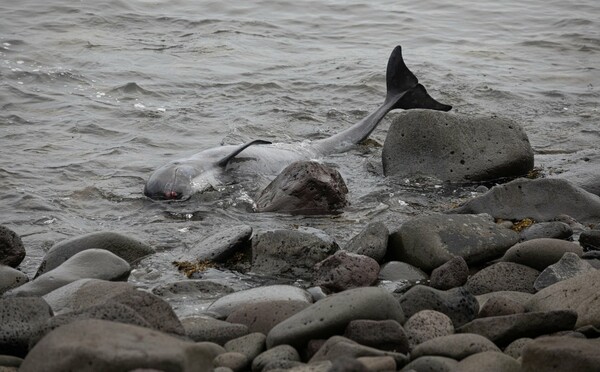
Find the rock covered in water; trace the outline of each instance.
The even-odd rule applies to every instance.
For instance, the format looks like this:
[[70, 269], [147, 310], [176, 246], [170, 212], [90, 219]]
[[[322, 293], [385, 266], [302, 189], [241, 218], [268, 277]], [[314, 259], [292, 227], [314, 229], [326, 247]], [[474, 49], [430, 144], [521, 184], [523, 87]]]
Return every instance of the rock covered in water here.
[[230, 257], [244, 247], [248, 245], [253, 231], [251, 227], [246, 225], [239, 225], [219, 230], [220, 231], [204, 239], [196, 245], [191, 248], [185, 255], [185, 259], [192, 261], [201, 261], [208, 260], [216, 262], [222, 262]]
[[300, 230], [275, 230], [257, 233], [252, 240], [252, 272], [271, 275], [286, 275], [296, 278], [303, 278], [310, 279], [315, 265], [339, 249], [337, 243], [321, 230], [307, 228]]
[[490, 292], [501, 291], [516, 291], [530, 293], [535, 293], [534, 283], [540, 272], [527, 266], [510, 262], [498, 262], [487, 267], [479, 271], [468, 279], [465, 286], [473, 295], [478, 295]]
[[409, 177], [427, 176], [450, 182], [467, 182], [493, 180], [508, 177], [515, 177], [527, 174], [533, 168], [534, 162], [533, 152], [527, 136], [519, 124], [506, 118], [490, 117], [474, 117], [461, 114], [452, 114], [430, 110], [408, 110], [397, 116], [390, 127], [384, 145], [382, 155], [384, 173], [388, 176]]
[[30, 351], [21, 366], [21, 371], [74, 371], [85, 370], [110, 371], [143, 369], [212, 371], [212, 360], [224, 350], [218, 346], [208, 343], [196, 343], [182, 340], [155, 330], [114, 322], [92, 319], [94, 320], [80, 320], [58, 328], [48, 334]]
[[78, 253], [88, 249], [104, 249], [122, 258], [130, 264], [143, 257], [154, 253], [154, 250], [146, 244], [138, 240], [116, 232], [96, 232], [72, 238], [56, 244], [50, 249], [43, 259], [37, 272], [36, 277], [59, 266], [73, 256]]
[[58, 288], [81, 279], [89, 278], [115, 281], [126, 280], [131, 270], [130, 265], [123, 259], [106, 250], [100, 249], [87, 249], [76, 254], [60, 265], [52, 270], [45, 273], [31, 281], [8, 292], [7, 295], [16, 296], [42, 296]]
[[0, 298], [0, 348], [1, 354], [7, 354], [21, 357], [26, 355], [29, 348], [30, 340], [36, 336], [52, 316], [52, 311], [50, 307], [42, 298], [36, 297], [23, 297], [21, 298]]
[[348, 289], [359, 287], [369, 286], [377, 280], [379, 272], [379, 264], [373, 258], [366, 256], [357, 254], [349, 253], [345, 251], [339, 251], [317, 264], [314, 269], [313, 280], [313, 285], [322, 287], [332, 292], [339, 292]]
[[545, 268], [535, 281], [534, 288], [538, 291], [560, 281], [564, 280], [592, 271], [596, 270], [591, 264], [586, 261], [581, 259], [577, 254], [570, 252], [566, 252], [558, 262]]
[[500, 256], [510, 247], [518, 241], [518, 234], [511, 230], [498, 226], [488, 217], [480, 215], [451, 215], [442, 214], [415, 218], [402, 224], [399, 231], [391, 234], [388, 253], [398, 260], [409, 263], [424, 270], [429, 271], [447, 262], [455, 256], [462, 256], [468, 264], [482, 263]]
[[600, 219], [600, 196], [588, 192], [565, 180], [553, 179], [536, 179], [532, 180], [522, 178], [491, 188], [488, 192], [469, 201], [462, 206], [453, 210], [453, 213], [463, 213], [467, 214], [480, 213], [487, 213], [496, 218], [512, 220], [521, 220], [530, 217], [536, 221], [549, 221], [560, 215], [566, 214], [583, 223], [597, 223]]
[[389, 231], [383, 222], [375, 222], [368, 225], [357, 235], [348, 242], [344, 248], [348, 252], [365, 255], [374, 259], [378, 262], [382, 261], [386, 253], [388, 243]]
[[346, 195], [348, 190], [342, 177], [335, 169], [313, 161], [298, 161], [287, 166], [259, 195], [256, 201], [256, 207], [259, 212], [281, 212], [307, 215], [339, 213], [341, 209], [347, 205]]
[[23, 260], [25, 258], [26, 252], [21, 239], [19, 235], [12, 230], [4, 226], [0, 225], [0, 265], [6, 265], [12, 267], [17, 267]]
[[537, 270], [543, 270], [547, 267], [559, 261], [566, 252], [571, 252], [581, 256], [583, 251], [580, 245], [560, 239], [540, 238], [519, 243], [508, 249], [502, 258], [503, 261], [517, 263], [528, 266]]

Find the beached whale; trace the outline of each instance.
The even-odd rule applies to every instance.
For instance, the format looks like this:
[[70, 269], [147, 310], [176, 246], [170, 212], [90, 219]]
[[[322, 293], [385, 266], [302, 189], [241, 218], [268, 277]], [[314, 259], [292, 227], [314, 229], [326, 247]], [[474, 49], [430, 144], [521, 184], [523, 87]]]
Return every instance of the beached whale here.
[[451, 106], [440, 103], [431, 97], [412, 72], [408, 69], [403, 60], [400, 45], [393, 50], [388, 61], [386, 76], [387, 93], [383, 104], [359, 122], [339, 133], [325, 139], [295, 143], [273, 143], [261, 140], [255, 140], [239, 146], [229, 145], [204, 150], [190, 157], [172, 161], [157, 169], [149, 178], [144, 189], [144, 194], [153, 199], [185, 199], [196, 193], [241, 180], [262, 177], [274, 177], [287, 166], [295, 161], [319, 158], [327, 154], [343, 152], [367, 138], [386, 114], [393, 109], [410, 109], [419, 108], [449, 111]]

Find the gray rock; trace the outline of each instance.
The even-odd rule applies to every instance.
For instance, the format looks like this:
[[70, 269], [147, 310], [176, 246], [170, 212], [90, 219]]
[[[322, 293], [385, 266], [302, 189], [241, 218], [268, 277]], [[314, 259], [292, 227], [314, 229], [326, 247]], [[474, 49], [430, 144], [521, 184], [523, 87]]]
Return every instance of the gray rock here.
[[259, 372], [263, 371], [268, 364], [273, 362], [282, 360], [300, 362], [300, 357], [296, 349], [288, 345], [278, 345], [262, 353], [255, 358], [252, 362], [252, 372]]
[[122, 258], [130, 264], [143, 257], [154, 253], [154, 250], [146, 244], [137, 240], [116, 232], [95, 232], [63, 241], [53, 246], [44, 257], [36, 275], [36, 277], [57, 267], [79, 252], [89, 249], [104, 249]]
[[320, 368], [314, 365], [313, 364], [312, 368], [304, 363], [298, 361], [284, 360], [273, 360], [268, 363], [263, 369], [263, 371], [287, 372], [292, 371], [298, 372], [305, 371], [318, 371], [328, 372], [328, 368], [331, 366], [331, 362], [321, 362], [316, 365], [326, 365], [321, 369], [317, 369]]
[[564, 239], [570, 238], [573, 234], [573, 229], [567, 224], [563, 222], [555, 221], [549, 222], [542, 222], [536, 223], [525, 229], [520, 232], [520, 239], [524, 241], [541, 238]]
[[306, 291], [300, 288], [288, 285], [272, 285], [270, 286], [258, 287], [229, 294], [216, 300], [208, 307], [207, 311], [215, 313], [222, 317], [227, 317], [237, 306], [276, 301], [297, 301], [304, 302], [308, 304], [312, 303], [312, 296]]
[[450, 358], [441, 356], [423, 356], [413, 360], [400, 371], [407, 372], [411, 371], [420, 372], [454, 372], [455, 368], [458, 363], [455, 359]]
[[477, 301], [474, 296], [462, 287], [451, 289], [452, 290], [443, 291], [421, 285], [417, 285], [405, 293], [400, 299], [400, 303], [406, 316], [410, 317], [423, 310], [434, 310], [442, 313], [446, 315], [452, 320], [454, 327], [458, 327], [470, 321], [476, 317], [479, 311], [479, 306]]
[[355, 359], [366, 367], [366, 370], [370, 372], [381, 371], [396, 371], [397, 364], [393, 357], [389, 356], [377, 356], [373, 357], [359, 357]]
[[420, 269], [414, 266], [404, 262], [396, 261], [389, 261], [381, 266], [379, 274], [379, 280], [400, 281], [404, 281], [419, 282], [428, 280], [428, 275]]
[[368, 256], [374, 259], [378, 262], [382, 261], [386, 253], [388, 243], [389, 231], [383, 222], [375, 222], [369, 224], [366, 228], [348, 242], [344, 249], [349, 252]]
[[390, 319], [403, 323], [404, 315], [400, 306], [395, 298], [383, 289], [372, 287], [363, 287], [349, 290], [328, 296], [278, 324], [270, 331], [267, 337], [267, 348], [282, 344], [288, 344], [294, 346], [303, 346], [311, 339], [327, 338], [332, 335], [342, 333], [350, 321], [357, 319], [385, 320]]
[[515, 263], [509, 262], [498, 262], [481, 270], [469, 278], [465, 286], [473, 295], [478, 295], [490, 292], [501, 291], [516, 291], [530, 293], [536, 293], [533, 285], [540, 272], [530, 267]]
[[508, 250], [502, 258], [503, 261], [517, 263], [528, 266], [541, 271], [547, 267], [559, 261], [565, 252], [571, 252], [581, 256], [583, 252], [581, 247], [578, 244], [558, 239], [541, 238], [531, 240], [516, 244]]
[[430, 355], [447, 357], [458, 360], [463, 359], [470, 355], [486, 351], [495, 351], [500, 352], [500, 349], [491, 341], [481, 335], [464, 333], [462, 334], [456, 334], [438, 337], [424, 342], [416, 346], [411, 353], [411, 358], [416, 359], [420, 357]]
[[411, 316], [406, 322], [404, 326], [409, 341], [410, 349], [412, 349], [417, 345], [434, 338], [442, 336], [446, 336], [454, 333], [454, 327], [451, 319], [446, 315], [440, 312], [432, 310], [422, 310]]
[[0, 265], [6, 265], [12, 267], [17, 267], [23, 260], [25, 258], [26, 252], [21, 239], [14, 231], [4, 226], [0, 225]]
[[469, 275], [469, 269], [467, 264], [463, 257], [458, 256], [452, 258], [442, 265], [432, 271], [430, 279], [430, 286], [437, 289], [444, 290], [462, 286], [466, 283]]
[[356, 342], [341, 336], [331, 336], [309, 361], [310, 364], [322, 361], [329, 360], [333, 361], [341, 357], [349, 357], [354, 358], [366, 356], [392, 356], [398, 365], [404, 365], [408, 359], [404, 354], [388, 351], [384, 351], [374, 348], [358, 344]]
[[487, 213], [496, 218], [511, 220], [519, 220], [530, 217], [536, 221], [549, 221], [562, 214], [566, 214], [583, 223], [594, 223], [600, 220], [600, 196], [592, 194], [580, 188], [565, 180], [540, 178], [532, 180], [528, 179], [518, 179], [511, 182], [493, 187], [488, 193], [473, 199], [452, 212], [457, 213], [464, 213], [468, 214], [481, 213]]
[[202, 279], [198, 279], [196, 280], [185, 280], [161, 284], [158, 285], [152, 289], [152, 293], [158, 296], [168, 299], [172, 299], [193, 298], [197, 300], [212, 300], [234, 292], [233, 288], [227, 285], [212, 280]]
[[215, 262], [222, 262], [228, 259], [235, 253], [247, 245], [248, 245], [253, 231], [251, 227], [246, 225], [240, 225], [224, 229], [204, 239], [198, 244], [192, 247], [181, 260], [196, 261], [200, 261], [209, 260]]
[[521, 303], [504, 296], [493, 296], [488, 299], [483, 306], [480, 307], [479, 316], [481, 318], [498, 316], [518, 314], [524, 313], [526, 311], [524, 305]]
[[577, 328], [589, 325], [600, 327], [600, 296], [598, 296], [598, 286], [600, 282], [600, 271], [596, 270], [573, 278], [562, 281], [545, 288], [533, 295], [525, 305], [526, 309], [531, 312], [538, 311], [567, 310], [572, 310], [576, 311], [578, 315], [577, 322], [575, 326]]
[[478, 372], [482, 371], [491, 372], [509, 372], [520, 371], [520, 364], [513, 358], [501, 352], [493, 351], [488, 351], [471, 355], [460, 361], [456, 367], [457, 370], [463, 372]]
[[258, 212], [282, 212], [307, 215], [339, 213], [347, 204], [346, 196], [348, 190], [342, 177], [337, 170], [322, 164], [312, 161], [299, 161], [289, 165], [261, 192], [256, 200], [256, 204]]
[[231, 323], [243, 324], [247, 326], [250, 332], [258, 332], [266, 334], [277, 324], [309, 306], [310, 303], [303, 301], [266, 301], [268, 302], [251, 303], [238, 306], [230, 313], [226, 320]]
[[6, 295], [15, 296], [42, 296], [56, 289], [80, 279], [89, 278], [108, 280], [126, 280], [131, 270], [129, 264], [121, 258], [106, 250], [100, 249], [88, 249], [76, 254], [54, 269], [43, 274], [32, 281], [22, 285], [6, 293]]
[[244, 371], [250, 362], [247, 356], [241, 353], [237, 352], [226, 352], [216, 356], [213, 361], [214, 367], [225, 367], [235, 372], [239, 372]]
[[21, 364], [23, 360], [22, 358], [14, 357], [16, 356], [4, 355], [0, 355], [0, 371], [4, 372], [8, 372], [11, 371], [7, 369], [4, 371], [2, 370], [3, 366], [5, 368], [9, 367], [14, 368], [14, 371], [16, 372], [18, 368]]
[[378, 321], [372, 320], [352, 320], [345, 329], [344, 337], [357, 342], [363, 345], [373, 347], [381, 350], [399, 352], [405, 355], [409, 350], [409, 343], [406, 333], [400, 324], [393, 320], [382, 320]]
[[111, 301], [119, 303], [132, 309], [140, 316], [149, 323], [151, 328], [164, 332], [179, 335], [185, 335], [183, 327], [170, 305], [159, 297], [147, 292], [139, 290], [129, 283], [117, 282], [111, 282], [93, 279], [83, 279], [49, 293], [44, 298], [52, 308], [56, 314], [63, 314], [73, 311], [77, 312], [93, 306], [105, 304]]
[[481, 335], [492, 341], [498, 345], [507, 345], [511, 342], [519, 338], [526, 337], [535, 337], [565, 330], [573, 330], [578, 315], [574, 311], [566, 310], [557, 310], [559, 311], [536, 312], [499, 316], [475, 319], [471, 322], [464, 325], [456, 330], [457, 333], [472, 333]]
[[[75, 371], [92, 370], [103, 371], [134, 370], [139, 368], [167, 370], [211, 371], [213, 358], [224, 351], [216, 345], [207, 343], [198, 343], [186, 342], [158, 331], [126, 324], [94, 319], [77, 321], [58, 328], [47, 335], [31, 350], [21, 365], [21, 371]], [[70, 357], [56, 357], [61, 355]]]
[[522, 305], [525, 306], [525, 304], [534, 294], [529, 293], [514, 291], [494, 291], [496, 292], [491, 292], [475, 296], [479, 304], [480, 309], [484, 307], [489, 299], [496, 297], [503, 297]]
[[586, 249], [591, 250], [600, 250], [600, 229], [595, 229], [593, 230], [586, 230], [581, 233], [579, 239], [579, 244]]
[[52, 311], [48, 304], [41, 298], [37, 297], [26, 297], [22, 298], [0, 298], [0, 346], [1, 354], [5, 354], [22, 357], [27, 354], [30, 339], [36, 335], [52, 315]]
[[485, 262], [500, 256], [510, 247], [518, 241], [518, 234], [511, 230], [497, 226], [489, 217], [474, 215], [433, 215], [416, 218], [404, 223], [397, 232], [391, 234], [388, 252], [393, 258], [418, 267], [426, 271], [430, 271], [445, 263], [455, 256], [462, 256], [469, 265]]
[[527, 174], [533, 167], [534, 162], [532, 149], [526, 134], [519, 124], [509, 119], [493, 117], [474, 117], [461, 114], [451, 114], [430, 110], [410, 110], [402, 113], [394, 120], [388, 131], [382, 154], [383, 167], [385, 175], [403, 177], [428, 176], [451, 182], [467, 182], [491, 180], [507, 177], [513, 177]]
[[600, 354], [597, 352], [600, 348], [600, 339], [581, 339], [569, 337], [544, 337], [532, 341], [525, 346], [522, 353], [522, 372], [529, 372], [550, 371], [550, 365], [554, 371], [597, 371], [600, 364]]
[[332, 292], [339, 292], [348, 289], [359, 287], [369, 286], [376, 281], [379, 273], [379, 264], [373, 259], [367, 256], [350, 253], [343, 251], [339, 251], [315, 265], [313, 279], [313, 285], [321, 287]]
[[195, 316], [181, 319], [181, 323], [185, 331], [185, 335], [191, 339], [197, 342], [203, 341], [210, 342], [222, 345], [229, 341], [248, 334], [248, 329], [245, 325], [239, 324], [234, 324], [224, 321], [204, 316]]
[[524, 337], [525, 338], [520, 338], [515, 340], [508, 345], [504, 350], [504, 353], [515, 359], [517, 359], [521, 357], [522, 356], [522, 352], [524, 348], [527, 344], [533, 340], [532, 338]]
[[9, 290], [17, 287], [25, 283], [30, 279], [24, 273], [9, 266], [0, 264], [0, 295]]
[[577, 254], [570, 252], [566, 252], [563, 256], [557, 263], [549, 266], [539, 275], [534, 284], [534, 288], [538, 291], [560, 281], [575, 277], [590, 271], [596, 270], [591, 264], [581, 259]]
[[238, 352], [244, 354], [250, 362], [261, 353], [265, 350], [265, 344], [266, 338], [265, 334], [256, 332], [233, 339], [225, 343], [224, 346], [225, 350], [229, 352]]
[[338, 245], [322, 231], [314, 229], [307, 229], [303, 230], [274, 230], [256, 234], [252, 241], [252, 271], [263, 274], [290, 276], [294, 278], [301, 278], [310, 279], [314, 265], [323, 260], [339, 249]]

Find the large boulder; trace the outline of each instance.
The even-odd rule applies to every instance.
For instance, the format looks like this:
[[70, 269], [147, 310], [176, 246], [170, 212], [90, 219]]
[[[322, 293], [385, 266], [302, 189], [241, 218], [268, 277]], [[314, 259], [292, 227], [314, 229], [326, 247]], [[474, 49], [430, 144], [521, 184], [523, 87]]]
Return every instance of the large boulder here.
[[4, 226], [0, 225], [0, 264], [13, 267], [17, 267], [23, 260], [26, 254], [21, 238], [12, 230]]
[[259, 212], [282, 212], [307, 215], [339, 213], [342, 208], [347, 204], [346, 196], [348, 190], [341, 175], [336, 170], [322, 164], [312, 161], [299, 161], [289, 165], [261, 192], [256, 201], [256, 207]]
[[137, 369], [192, 371], [212, 371], [212, 360], [225, 350], [215, 344], [189, 342], [154, 330], [126, 324], [94, 319], [95, 320], [80, 320], [58, 328], [47, 335], [32, 349], [22, 363], [20, 370], [25, 372], [32, 371], [81, 371], [85, 370], [104, 371], [129, 371]]
[[562, 214], [568, 215], [583, 223], [597, 223], [600, 219], [600, 196], [590, 193], [566, 180], [554, 179], [518, 179], [511, 182], [493, 187], [486, 193], [469, 201], [451, 212], [468, 214], [479, 213], [487, 213], [496, 218], [515, 220], [520, 220], [526, 218], [531, 218], [537, 221], [549, 221]]
[[384, 144], [382, 155], [384, 173], [388, 176], [409, 177], [427, 176], [450, 182], [466, 182], [492, 180], [508, 177], [514, 177], [527, 174], [534, 166], [533, 152], [527, 136], [519, 124], [505, 118], [489, 117], [473, 117], [461, 114], [451, 114], [430, 110], [409, 110], [398, 116], [391, 125]]
[[387, 253], [397, 260], [409, 263], [426, 271], [430, 271], [445, 263], [457, 255], [463, 257], [468, 265], [486, 262], [500, 256], [510, 247], [517, 242], [519, 238], [517, 233], [497, 225], [488, 216], [472, 215], [449, 215], [441, 214], [416, 218], [404, 223], [397, 232], [391, 234]]

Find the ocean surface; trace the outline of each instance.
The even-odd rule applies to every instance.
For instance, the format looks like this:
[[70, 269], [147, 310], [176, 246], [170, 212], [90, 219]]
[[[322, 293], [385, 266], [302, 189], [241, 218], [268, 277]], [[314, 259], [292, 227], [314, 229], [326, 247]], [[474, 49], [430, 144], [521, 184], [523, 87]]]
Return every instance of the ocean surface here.
[[562, 173], [579, 159], [600, 154], [600, 1], [590, 0], [572, 2], [548, 0], [482, 2], [473, 0], [375, 1], [251, 1], [237, 2], [190, 0], [120, 0], [66, 1], [21, 0], [0, 2], [0, 223], [16, 231], [23, 239], [28, 254], [20, 269], [32, 276], [48, 248], [62, 240], [98, 230], [118, 231], [152, 244], [159, 253], [139, 263], [129, 280], [144, 288], [184, 278], [171, 263], [206, 237], [225, 227], [247, 223], [256, 230], [305, 226], [323, 229], [342, 245], [369, 222], [383, 221], [392, 229], [412, 217], [444, 210], [472, 196], [472, 191], [416, 183], [394, 184], [380, 175], [380, 152], [393, 112], [370, 137], [376, 142], [321, 160], [339, 170], [348, 184], [351, 205], [339, 216], [305, 218], [252, 212], [252, 195], [232, 185], [222, 194], [199, 196], [185, 202], [155, 202], [142, 195], [144, 183], [153, 170], [168, 161], [223, 144], [238, 144], [255, 139], [288, 142], [322, 138], [346, 128], [376, 108], [385, 97], [385, 68], [390, 51], [401, 44], [406, 63], [437, 100], [454, 106], [455, 112], [477, 115], [497, 115], [514, 119], [525, 128], [536, 154], [536, 165], [548, 173]]

